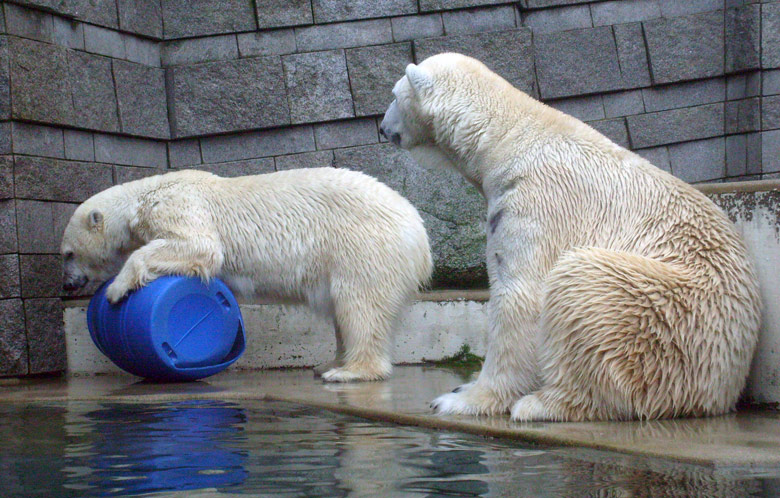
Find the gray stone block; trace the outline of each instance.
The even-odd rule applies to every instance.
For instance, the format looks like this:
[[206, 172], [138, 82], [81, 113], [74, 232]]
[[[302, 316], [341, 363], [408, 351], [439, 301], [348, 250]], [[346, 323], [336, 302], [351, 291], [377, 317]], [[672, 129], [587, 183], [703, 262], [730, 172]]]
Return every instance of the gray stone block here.
[[167, 151], [165, 142], [160, 141], [100, 134], [95, 134], [94, 139], [96, 161], [105, 163], [166, 169], [167, 165]]
[[[776, 95], [772, 96], [763, 97], [761, 104], [761, 129], [764, 130], [780, 129], [780, 95]], [[756, 111], [759, 109], [752, 109]]]
[[64, 139], [65, 159], [84, 161], [95, 161], [94, 142], [92, 133], [83, 131], [64, 129]]
[[621, 75], [621, 69], [618, 61], [616, 41], [611, 27], [596, 28], [538, 35], [534, 37], [537, 73], [542, 98], [547, 99], [615, 90], [625, 88]]
[[761, 64], [764, 69], [776, 68], [780, 67], [780, 3], [762, 4], [761, 35]]
[[165, 71], [160, 68], [149, 67], [130, 62], [118, 61], [113, 61], [113, 73], [116, 86], [116, 93], [122, 132], [133, 135], [157, 138], [168, 138], [170, 134], [168, 119], [165, 83]]
[[[16, 217], [13, 227], [15, 233], [17, 222], [19, 235], [18, 248], [19, 253], [32, 253], [36, 254], [47, 253], [55, 254], [59, 253], [62, 236], [69, 220], [78, 204], [55, 203], [20, 199], [16, 201]], [[14, 238], [14, 246], [17, 240]]]
[[17, 254], [7, 254], [5, 255], [0, 255], [0, 299], [6, 299], [21, 296], [20, 284], [19, 257]]
[[370, 20], [295, 28], [297, 50], [301, 52], [307, 52], [340, 48], [349, 48], [389, 43], [393, 42], [391, 23], [389, 19]]
[[464, 287], [486, 284], [485, 255], [484, 202], [481, 195], [458, 174], [448, 170], [433, 171], [416, 165], [408, 153], [389, 144], [382, 144], [335, 150], [335, 166], [364, 172], [377, 178], [406, 197], [420, 212], [430, 237], [435, 263], [434, 286]]
[[222, 60], [237, 59], [239, 55], [238, 45], [235, 34], [170, 41], [163, 44], [161, 50], [161, 61], [163, 66], [183, 65]]
[[0, 155], [0, 200], [10, 199], [14, 197], [13, 165], [13, 160], [12, 156], [6, 155]]
[[761, 14], [760, 6], [755, 4], [726, 10], [725, 15], [725, 71], [728, 73], [746, 70], [756, 69], [760, 67], [760, 48]]
[[761, 132], [761, 154], [763, 159], [762, 164], [762, 173], [769, 173], [780, 172], [780, 130], [773, 130]]
[[351, 117], [355, 115], [352, 100], [344, 52], [340, 50], [283, 56], [282, 61], [284, 68], [290, 111], [290, 117], [293, 124], [331, 120]]
[[[534, 75], [535, 74], [531, 30], [527, 28], [520, 28], [515, 30], [467, 35], [456, 35], [430, 39], [414, 41], [415, 60], [418, 64], [430, 56], [444, 52], [458, 52], [475, 58], [484, 62], [494, 71], [516, 87], [533, 96], [538, 96]], [[398, 74], [398, 79], [403, 74]]]
[[14, 175], [16, 198], [70, 202], [82, 202], [91, 196], [113, 185], [113, 174], [110, 166], [87, 163], [45, 158], [18, 156], [15, 160]]
[[563, 7], [562, 8], [531, 11], [522, 16], [522, 25], [531, 28], [534, 34], [542, 34], [575, 29], [590, 28], [593, 24], [591, 17], [590, 8], [587, 5]]
[[163, 37], [167, 39], [190, 37], [246, 31], [251, 31], [257, 29], [254, 7], [252, 0], [199, 0], [195, 9], [190, 0], [167, 0], [162, 2], [163, 30]]
[[319, 24], [331, 22], [404, 15], [417, 13], [417, 0], [377, 0], [366, 2], [356, 2], [352, 0], [312, 0], [312, 5], [315, 22]]
[[622, 0], [614, 0], [605, 2], [591, 3], [590, 8], [594, 26], [612, 25], [635, 22], [644, 21], [661, 17], [661, 9], [657, 0], [637, 0], [630, 2], [626, 2]]
[[270, 173], [275, 171], [274, 159], [269, 156], [264, 158], [260, 158], [237, 161], [223, 163], [209, 164], [202, 164], [193, 168], [196, 169], [207, 171], [222, 177], [234, 177]]
[[290, 115], [281, 61], [278, 56], [224, 61], [168, 69], [168, 99], [173, 137], [177, 138], [290, 124]]
[[[127, 31], [158, 39], [162, 38], [162, 28], [163, 26], [161, 4], [160, 0], [117, 0], [119, 24], [120, 28]], [[193, 8], [199, 8], [194, 5]]]
[[4, 122], [0, 122], [0, 155], [5, 154], [10, 154], [12, 151], [12, 143], [11, 139], [12, 133], [12, 122], [8, 121]]
[[52, 42], [52, 33], [53, 27], [51, 14], [36, 10], [26, 8], [12, 4], [6, 3], [0, 7], [4, 7], [4, 12], [6, 21], [7, 33], [25, 38], [48, 42]]
[[[0, 35], [0, 120], [8, 120], [11, 116], [11, 92], [10, 69], [9, 69], [11, 57], [9, 53], [8, 38], [7, 36]], [[10, 148], [10, 140], [9, 135], [4, 134], [7, 127], [9, 132], [11, 128], [0, 122], [0, 151]]]
[[68, 48], [83, 50], [85, 49], [85, 45], [83, 24], [77, 21], [63, 18], [57, 16], [53, 16], [52, 35], [52, 41], [56, 44]]
[[719, 103], [632, 116], [627, 116], [627, 122], [632, 148], [642, 148], [671, 143], [690, 141], [723, 135], [724, 131], [724, 103]]
[[[15, 205], [15, 201], [12, 199], [0, 201], [0, 254], [12, 253], [17, 251], [18, 246], [17, 229], [17, 215]], [[32, 230], [38, 230], [34, 226]]]
[[24, 306], [29, 354], [30, 374], [34, 374], [58, 372], [65, 370], [67, 364], [66, 355], [62, 303], [59, 298], [42, 298], [24, 300]]
[[332, 167], [334, 160], [334, 156], [333, 152], [329, 150], [319, 151], [280, 156], [274, 157], [276, 170], [279, 171], [293, 169], [309, 168]]
[[502, 0], [419, 0], [420, 12], [458, 9], [472, 7], [476, 7], [488, 5], [503, 4], [508, 2]]
[[64, 48], [30, 40], [9, 37], [10, 63], [9, 69], [11, 78], [10, 89], [13, 104], [12, 117], [18, 119], [63, 124], [71, 123], [74, 119], [74, 106], [70, 88], [70, 80], [68, 74], [68, 58]]
[[136, 36], [126, 35], [123, 37], [127, 60], [154, 67], [161, 67], [161, 62], [160, 45], [158, 42], [145, 39]]
[[352, 97], [356, 116], [383, 114], [393, 99], [392, 90], [396, 82], [404, 73], [405, 67], [413, 61], [411, 42], [346, 50], [346, 58]]
[[726, 78], [726, 100], [736, 100], [761, 95], [761, 73], [757, 72], [746, 73], [731, 75]]
[[762, 133], [751, 133], [746, 135], [747, 141], [746, 148], [747, 146], [746, 173], [749, 174], [757, 174], [762, 172]]
[[747, 167], [747, 139], [746, 135], [733, 135], [726, 137], [725, 149], [726, 153], [726, 177], [745, 176]]
[[378, 143], [378, 132], [375, 119], [369, 118], [351, 120], [326, 123], [314, 126], [314, 133], [317, 149], [322, 150], [372, 144]]
[[762, 71], [761, 74], [762, 81], [761, 90], [762, 95], [773, 95], [780, 94], [780, 70], [773, 70], [771, 71]]
[[4, 325], [0, 331], [0, 375], [8, 376], [13, 375], [25, 375], [29, 373], [28, 366], [28, 350], [25, 330], [24, 311], [22, 299], [5, 299], [0, 301], [0, 319]]
[[13, 152], [19, 154], [60, 158], [65, 158], [63, 134], [62, 129], [58, 128], [15, 122], [12, 126]]
[[125, 44], [123, 36], [120, 32], [92, 25], [85, 24], [84, 29], [85, 49], [90, 52], [114, 58], [118, 58], [122, 59], [126, 58]]
[[723, 78], [714, 79], [643, 89], [642, 93], [646, 111], [653, 112], [677, 108], [687, 107], [725, 101], [726, 84]]
[[201, 140], [201, 152], [204, 163], [216, 163], [310, 151], [315, 150], [315, 142], [312, 126], [298, 126], [257, 132], [220, 136], [206, 137]]
[[56, 11], [67, 17], [71, 17], [86, 21], [90, 23], [112, 28], [118, 28], [118, 18], [116, 2], [112, 1], [80, 0], [55, 0], [51, 1], [47, 0], [32, 0], [37, 4], [41, 5], [47, 9], [51, 9]]
[[605, 115], [608, 118], [618, 117], [644, 113], [645, 112], [644, 103], [641, 90], [628, 91], [606, 94], [602, 97]]
[[442, 16], [445, 32], [450, 35], [455, 34], [466, 34], [490, 31], [498, 31], [514, 29], [516, 27], [515, 16], [516, 14], [513, 6], [499, 6], [486, 8], [469, 10], [449, 11], [443, 12]]
[[160, 170], [152, 168], [121, 166], [114, 166], [113, 168], [114, 172], [115, 184], [121, 184], [152, 176], [166, 173], [166, 170]]
[[19, 266], [21, 278], [21, 294], [23, 298], [55, 297], [62, 295], [62, 258], [58, 255], [25, 255], [23, 254], [19, 256]]
[[238, 48], [240, 57], [260, 56], [284, 55], [296, 52], [295, 30], [291, 29], [284, 29], [246, 33], [242, 33], [237, 35]]
[[650, 76], [648, 56], [644, 39], [641, 23], [630, 23], [613, 26], [613, 29], [621, 73], [622, 87], [630, 88], [650, 86]]
[[594, 95], [596, 96], [578, 97], [547, 102], [547, 104], [565, 113], [583, 121], [590, 121], [604, 119], [605, 113], [601, 95]]
[[729, 134], [759, 131], [761, 127], [761, 115], [760, 98], [756, 97], [752, 98], [734, 101], [729, 101], [725, 103], [725, 133]]
[[170, 168], [180, 168], [188, 166], [197, 165], [202, 163], [199, 140], [197, 139], [190, 139], [186, 140], [172, 141], [168, 142], [168, 157]]
[[398, 42], [423, 38], [437, 37], [444, 34], [443, 25], [441, 14], [437, 13], [434, 14], [398, 17], [391, 19], [392, 32], [394, 41]]
[[588, 122], [589, 125], [618, 145], [627, 148], [630, 146], [625, 120], [624, 118], [617, 118], [615, 119], [608, 119]]
[[75, 51], [68, 51], [69, 74], [74, 110], [74, 123], [82, 127], [103, 131], [112, 132], [120, 131], [117, 110], [117, 103], [111, 66], [111, 61], [103, 57]]
[[711, 77], [724, 74], [724, 18], [722, 10], [687, 16], [649, 21], [643, 23], [646, 42], [651, 66], [653, 83], [659, 84]]
[[668, 146], [673, 175], [689, 183], [705, 182], [722, 178], [725, 173], [725, 138], [720, 137], [711, 139], [677, 144]]
[[723, 9], [724, 5], [723, 0], [687, 0], [683, 1], [675, 0], [658, 0], [661, 11], [662, 17], [675, 17], [682, 16], [704, 12], [714, 11], [719, 9]]
[[281, 2], [277, 0], [255, 0], [258, 22], [260, 29], [275, 27], [309, 24], [313, 23], [312, 6], [310, 0], [289, 0]]

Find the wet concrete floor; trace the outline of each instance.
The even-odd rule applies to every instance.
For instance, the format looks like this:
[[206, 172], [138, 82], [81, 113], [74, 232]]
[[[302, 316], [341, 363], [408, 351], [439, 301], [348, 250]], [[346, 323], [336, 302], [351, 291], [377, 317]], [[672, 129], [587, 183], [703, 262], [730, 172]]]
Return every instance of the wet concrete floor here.
[[398, 366], [387, 382], [329, 384], [315, 378], [311, 370], [301, 369], [257, 371], [248, 372], [228, 371], [198, 382], [167, 384], [141, 382], [138, 378], [124, 375], [30, 379], [0, 379], [0, 403], [29, 403], [92, 400], [133, 403], [150, 403], [184, 399], [241, 400], [273, 400], [290, 402], [387, 422], [469, 433], [554, 446], [593, 448], [719, 467], [770, 469], [780, 465], [780, 411], [746, 411], [719, 417], [638, 422], [544, 423], [514, 423], [506, 416], [488, 417], [442, 416], [433, 414], [428, 406], [431, 399], [467, 381], [468, 374], [437, 367], [421, 366]]

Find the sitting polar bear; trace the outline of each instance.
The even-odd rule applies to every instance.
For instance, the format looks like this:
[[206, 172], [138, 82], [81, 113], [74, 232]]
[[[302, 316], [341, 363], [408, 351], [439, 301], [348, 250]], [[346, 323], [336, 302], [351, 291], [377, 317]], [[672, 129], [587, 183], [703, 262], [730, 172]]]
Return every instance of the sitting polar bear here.
[[564, 421], [644, 419], [722, 414], [732, 409], [745, 382], [758, 334], [760, 306], [756, 279], [742, 242], [726, 216], [701, 193], [608, 139], [580, 121], [530, 98], [474, 59], [457, 54], [441, 54], [406, 68], [406, 74], [393, 88], [394, 97], [381, 126], [382, 133], [424, 165], [446, 165], [460, 172], [483, 193], [487, 201], [487, 262], [490, 284], [488, 353], [478, 379], [436, 399], [432, 405], [441, 413], [494, 414], [511, 410], [512, 419]]
[[322, 368], [324, 381], [382, 380], [391, 373], [389, 345], [391, 332], [403, 308], [430, 276], [433, 267], [428, 238], [418, 212], [406, 199], [385, 185], [362, 173], [332, 168], [294, 170], [236, 178], [222, 178], [202, 171], [182, 171], [147, 178], [112, 187], [94, 196], [78, 207], [67, 225], [62, 243], [65, 289], [81, 288], [90, 280], [103, 280], [118, 274], [105, 293], [111, 302], [119, 301], [128, 293], [163, 275], [172, 274], [223, 279], [233, 290], [244, 295], [258, 295], [282, 301], [304, 302], [333, 318], [337, 339], [337, 357], [332, 364]]

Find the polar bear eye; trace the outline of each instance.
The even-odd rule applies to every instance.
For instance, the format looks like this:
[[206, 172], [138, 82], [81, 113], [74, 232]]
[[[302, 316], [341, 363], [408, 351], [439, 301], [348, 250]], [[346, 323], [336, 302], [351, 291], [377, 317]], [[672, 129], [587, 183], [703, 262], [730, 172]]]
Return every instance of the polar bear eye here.
[[75, 254], [71, 251], [66, 251], [63, 255], [64, 259], [67, 261], [73, 259], [74, 255]]

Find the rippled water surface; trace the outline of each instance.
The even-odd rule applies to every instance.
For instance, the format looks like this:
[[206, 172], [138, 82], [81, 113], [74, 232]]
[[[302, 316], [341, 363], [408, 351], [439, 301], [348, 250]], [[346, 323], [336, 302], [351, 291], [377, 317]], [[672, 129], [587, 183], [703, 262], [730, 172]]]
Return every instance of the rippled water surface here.
[[381, 424], [304, 407], [279, 403], [190, 401], [150, 405], [79, 403], [0, 407], [0, 497], [163, 496], [202, 497], [233, 496], [437, 496], [597, 496], [602, 497], [779, 496], [780, 484], [775, 475], [712, 469], [584, 450], [546, 450], [472, 436]]

